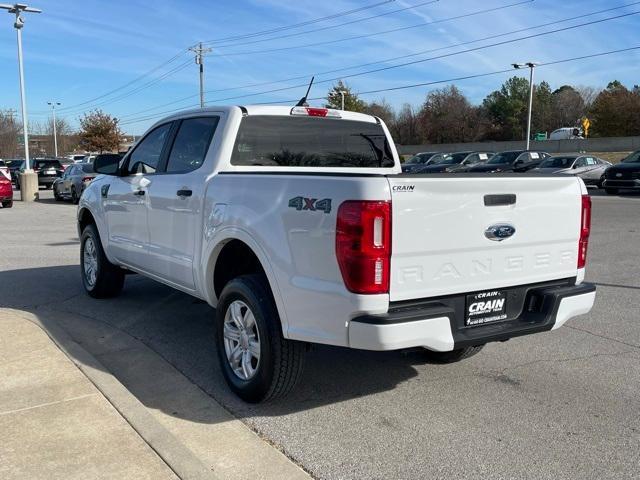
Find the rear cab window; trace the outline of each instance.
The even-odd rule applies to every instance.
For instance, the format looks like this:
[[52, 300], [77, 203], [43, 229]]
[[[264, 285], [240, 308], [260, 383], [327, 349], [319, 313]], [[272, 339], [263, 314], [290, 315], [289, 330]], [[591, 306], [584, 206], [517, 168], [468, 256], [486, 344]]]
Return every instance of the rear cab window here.
[[395, 163], [391, 149], [382, 126], [377, 123], [342, 119], [263, 115], [245, 116], [241, 121], [231, 157], [231, 164], [235, 166], [288, 167], [391, 168]]

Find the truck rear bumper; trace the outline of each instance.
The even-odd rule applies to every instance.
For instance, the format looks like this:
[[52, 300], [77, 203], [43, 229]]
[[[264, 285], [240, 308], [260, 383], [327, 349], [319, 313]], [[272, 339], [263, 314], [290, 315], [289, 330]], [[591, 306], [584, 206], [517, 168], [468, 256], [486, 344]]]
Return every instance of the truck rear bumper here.
[[371, 350], [395, 350], [416, 347], [422, 347], [436, 351], [446, 351], [496, 341], [503, 341], [514, 337], [552, 330], [561, 327], [569, 318], [590, 312], [595, 299], [595, 285], [587, 283], [574, 285], [575, 279], [568, 279], [564, 281], [515, 287], [508, 290], [519, 307], [516, 315], [503, 321], [473, 326], [464, 326], [465, 304], [466, 295], [456, 295], [414, 302], [398, 302], [392, 305], [387, 314], [358, 316], [349, 323], [349, 347]]

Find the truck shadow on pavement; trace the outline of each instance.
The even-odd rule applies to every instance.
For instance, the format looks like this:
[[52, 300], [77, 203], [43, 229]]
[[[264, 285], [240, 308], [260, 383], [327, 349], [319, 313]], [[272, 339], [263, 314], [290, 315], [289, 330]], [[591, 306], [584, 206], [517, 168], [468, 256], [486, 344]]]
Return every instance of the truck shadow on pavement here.
[[252, 405], [239, 400], [227, 387], [219, 368], [213, 337], [214, 310], [204, 302], [138, 275], [128, 276], [122, 294], [113, 300], [95, 300], [85, 294], [80, 283], [79, 266], [71, 265], [4, 271], [0, 273], [0, 307], [12, 308], [36, 315], [52, 337], [51, 321], [61, 326], [73, 340], [94, 356], [111, 373], [146, 407], [160, 410], [172, 416], [195, 422], [212, 423], [220, 421], [219, 415], [202, 406], [212, 397], [238, 417], [251, 421], [252, 417], [285, 415], [390, 390], [417, 375], [414, 365], [429, 363], [420, 353], [372, 352], [325, 346], [314, 346], [307, 355], [305, 372], [299, 386], [287, 398], [264, 404]]

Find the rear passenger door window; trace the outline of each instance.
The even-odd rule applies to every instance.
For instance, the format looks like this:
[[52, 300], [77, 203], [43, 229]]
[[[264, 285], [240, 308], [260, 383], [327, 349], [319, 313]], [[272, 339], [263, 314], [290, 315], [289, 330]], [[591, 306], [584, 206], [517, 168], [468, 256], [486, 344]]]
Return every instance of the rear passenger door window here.
[[149, 133], [136, 147], [129, 157], [126, 169], [128, 175], [140, 174], [155, 174], [159, 166], [164, 146], [171, 130], [172, 123], [168, 123], [158, 127]]
[[201, 117], [186, 119], [181, 122], [168, 158], [166, 170], [167, 173], [185, 173], [198, 169], [203, 163], [217, 125], [219, 117]]

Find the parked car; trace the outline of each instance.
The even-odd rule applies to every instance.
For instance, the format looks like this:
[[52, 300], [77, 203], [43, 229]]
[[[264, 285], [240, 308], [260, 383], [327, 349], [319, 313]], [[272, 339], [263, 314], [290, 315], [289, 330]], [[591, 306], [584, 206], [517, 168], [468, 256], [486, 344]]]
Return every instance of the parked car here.
[[12, 185], [11, 180], [7, 178], [3, 175], [0, 175], [0, 202], [3, 208], [11, 208], [13, 205], [13, 189]]
[[583, 139], [582, 133], [579, 128], [573, 127], [564, 127], [554, 130], [549, 136], [549, 140], [555, 140], [578, 139]]
[[4, 160], [0, 159], [0, 179], [2, 175], [3, 176], [7, 179], [11, 180], [11, 176], [10, 174], [8, 165], [6, 164]]
[[32, 161], [32, 167], [34, 171], [38, 176], [38, 185], [47, 188], [51, 188], [54, 181], [64, 173], [64, 168], [58, 159], [41, 158], [37, 158]]
[[54, 181], [53, 186], [53, 190], [54, 198], [59, 201], [65, 200], [71, 200], [74, 204], [78, 203], [81, 196], [85, 189], [96, 176], [92, 164], [75, 164], [67, 168], [62, 176]]
[[24, 163], [24, 160], [18, 159], [13, 159], [9, 160], [5, 160], [5, 163], [8, 167], [9, 172], [12, 183], [17, 184], [17, 175], [21, 168]]
[[423, 152], [415, 155], [408, 160], [402, 164], [402, 171], [405, 173], [411, 173], [415, 170], [429, 164], [433, 161], [443, 157], [443, 155], [439, 152]]
[[640, 190], [640, 151], [636, 151], [629, 155], [618, 164], [612, 166], [606, 170], [603, 185], [607, 194], [617, 194], [620, 189], [627, 189]]
[[97, 158], [93, 167], [99, 175], [80, 197], [77, 221], [80, 243], [80, 274], [86, 293], [95, 298], [115, 296], [123, 289], [126, 271], [135, 271], [203, 300], [216, 308], [213, 328], [221, 370], [230, 388], [246, 401], [255, 402], [286, 395], [300, 378], [308, 342], [367, 350], [423, 349], [427, 357], [440, 362], [455, 362], [478, 352], [486, 343], [558, 328], [567, 320], [592, 309], [596, 286], [583, 282], [590, 225], [591, 200], [581, 180], [571, 176], [555, 175], [551, 190], [548, 176], [515, 176], [507, 181], [495, 175], [437, 177], [403, 174], [390, 133], [378, 118], [354, 112], [299, 106], [221, 106], [178, 113], [158, 121], [122, 159]]
[[532, 169], [533, 172], [546, 173], [553, 173], [572, 174], [582, 178], [585, 184], [595, 186], [602, 189], [602, 183], [604, 179], [604, 172], [612, 165], [608, 162], [595, 156], [587, 155], [560, 155], [547, 158], [540, 163], [536, 168]]
[[82, 161], [87, 155], [83, 154], [70, 154], [72, 155], [68, 155], [66, 158], [70, 160], [74, 163], [78, 163]]
[[422, 169], [419, 173], [440, 173], [445, 172], [449, 173], [466, 171], [474, 165], [485, 163], [493, 154], [493, 152], [479, 152], [467, 151], [465, 152], [459, 152], [448, 154], [448, 156], [439, 162], [434, 162]]
[[544, 159], [550, 157], [549, 153], [537, 151], [531, 151], [518, 150], [514, 151], [507, 151], [495, 154], [493, 157], [483, 164], [476, 165], [468, 169], [469, 172], [486, 172], [490, 173], [507, 172], [523, 172], [535, 168]]

